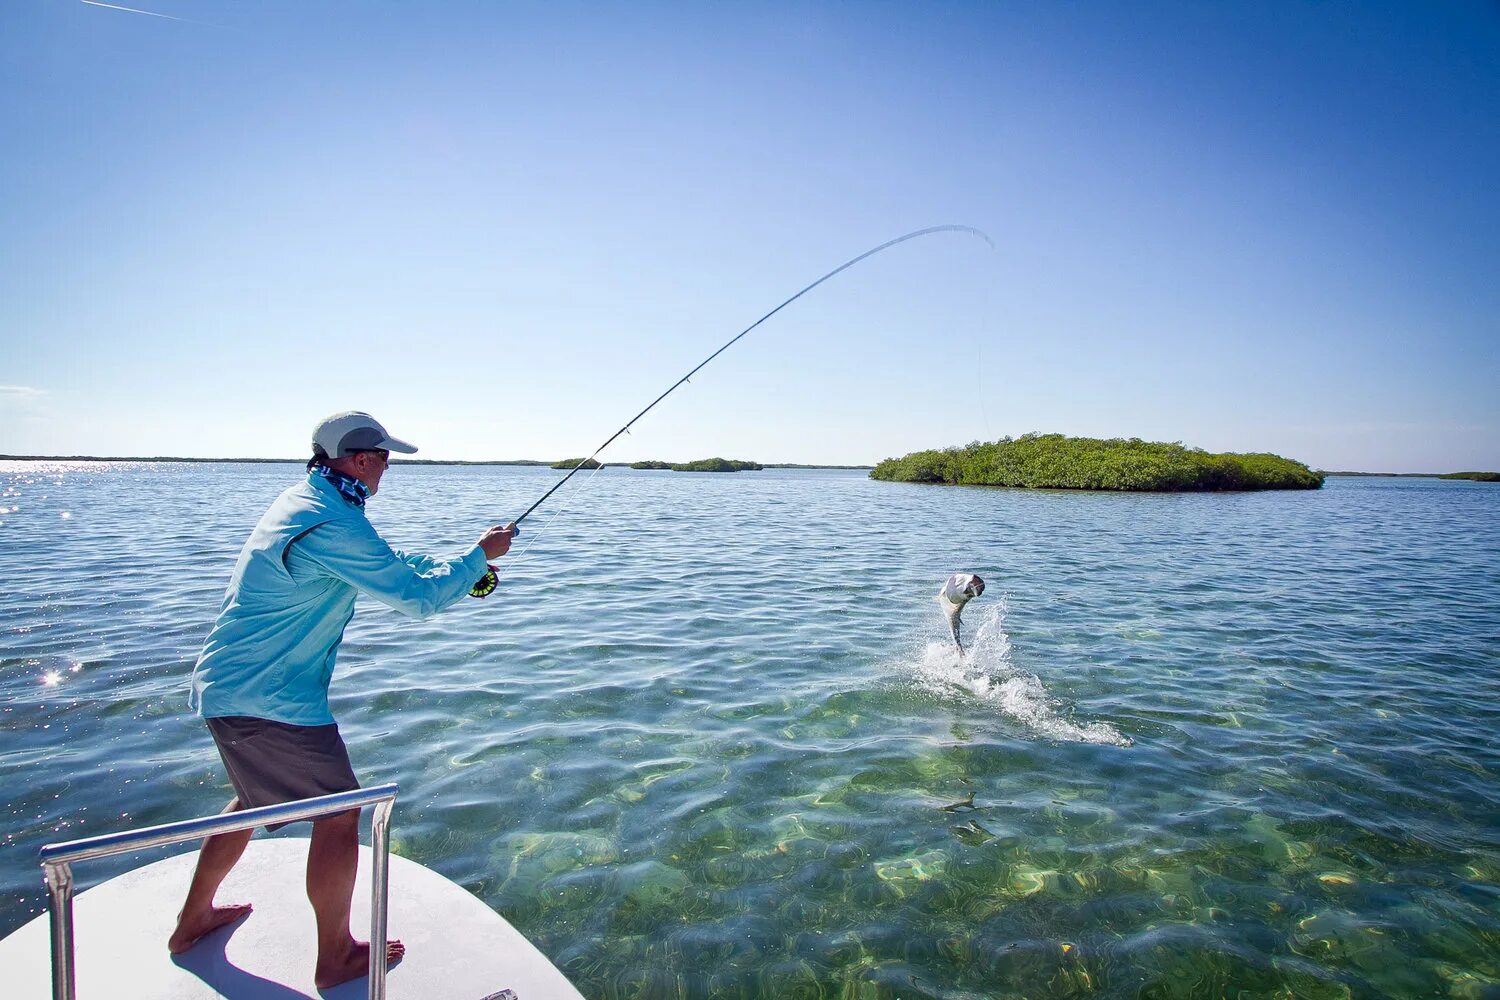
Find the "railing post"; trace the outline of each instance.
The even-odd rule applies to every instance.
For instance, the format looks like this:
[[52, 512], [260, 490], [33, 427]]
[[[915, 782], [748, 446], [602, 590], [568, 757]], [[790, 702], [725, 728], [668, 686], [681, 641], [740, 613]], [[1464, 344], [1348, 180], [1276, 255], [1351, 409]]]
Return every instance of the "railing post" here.
[[371, 919], [368, 991], [369, 1000], [385, 1000], [387, 961], [389, 846], [388, 823], [395, 799], [387, 799], [375, 805], [372, 816], [372, 838]]
[[72, 905], [73, 883], [70, 865], [66, 862], [44, 864], [44, 877], [48, 889], [52, 964], [52, 1000], [75, 1000], [76, 980], [73, 959], [73, 936]]

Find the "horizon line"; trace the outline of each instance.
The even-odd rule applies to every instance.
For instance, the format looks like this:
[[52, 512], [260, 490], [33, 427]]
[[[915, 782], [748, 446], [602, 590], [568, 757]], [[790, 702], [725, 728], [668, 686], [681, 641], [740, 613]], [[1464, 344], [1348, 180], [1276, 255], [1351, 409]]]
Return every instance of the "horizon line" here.
[[[106, 462], [232, 464], [286, 464], [305, 465], [307, 459], [294, 458], [155, 456], [37, 455], [18, 455], [0, 454], [0, 461]], [[392, 456], [389, 464], [425, 465], [553, 467], [557, 461], [526, 459], [487, 459], [481, 460], [396, 458]], [[1324, 476], [1417, 478], [1441, 478], [1480, 470], [1458, 470], [1454, 472], [1399, 472], [1313, 469], [1313, 473]], [[855, 470], [874, 469], [874, 464], [798, 463], [782, 462], [757, 462], [765, 468], [789, 468]], [[625, 461], [601, 461], [600, 466], [630, 467], [632, 463]]]
[[[257, 464], [306, 464], [307, 458], [222, 457], [156, 456], [43, 455], [18, 455], [0, 454], [0, 461], [141, 462], [222, 463]], [[494, 465], [551, 467], [559, 461], [570, 460], [496, 459], [473, 460], [455, 459], [428, 459], [396, 458], [393, 454], [389, 464], [436, 465]], [[840, 464], [818, 463], [756, 462], [766, 468], [874, 469], [874, 464]], [[633, 463], [626, 461], [600, 461], [601, 466], [628, 467]]]

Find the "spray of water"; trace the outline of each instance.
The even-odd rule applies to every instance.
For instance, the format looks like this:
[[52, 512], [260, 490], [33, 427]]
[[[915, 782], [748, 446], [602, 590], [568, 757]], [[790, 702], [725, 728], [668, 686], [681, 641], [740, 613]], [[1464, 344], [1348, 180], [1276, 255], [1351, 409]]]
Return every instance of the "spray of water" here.
[[1017, 668], [1011, 661], [1011, 643], [1003, 627], [1008, 605], [1004, 596], [988, 607], [965, 654], [961, 656], [950, 641], [926, 643], [912, 669], [913, 680], [923, 691], [942, 696], [958, 696], [977, 700], [1018, 721], [1040, 736], [1061, 741], [1099, 743], [1128, 747], [1130, 740], [1108, 723], [1077, 723], [1063, 715], [1037, 676]]

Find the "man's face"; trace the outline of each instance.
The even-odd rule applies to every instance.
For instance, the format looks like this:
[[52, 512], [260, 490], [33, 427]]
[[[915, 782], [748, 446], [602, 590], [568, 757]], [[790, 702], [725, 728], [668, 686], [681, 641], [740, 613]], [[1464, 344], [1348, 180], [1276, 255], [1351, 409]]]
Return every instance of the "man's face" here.
[[352, 474], [366, 486], [373, 497], [378, 491], [379, 483], [389, 463], [389, 451], [382, 449], [369, 449], [353, 453]]

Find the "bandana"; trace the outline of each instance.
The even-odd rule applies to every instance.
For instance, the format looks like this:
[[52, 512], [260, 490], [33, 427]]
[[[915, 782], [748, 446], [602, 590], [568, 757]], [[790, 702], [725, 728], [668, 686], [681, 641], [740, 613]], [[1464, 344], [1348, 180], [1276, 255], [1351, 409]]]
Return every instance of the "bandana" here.
[[368, 488], [364, 483], [357, 479], [334, 470], [327, 466], [319, 464], [313, 468], [313, 473], [324, 478], [338, 491], [343, 498], [358, 508], [363, 508], [370, 493]]

